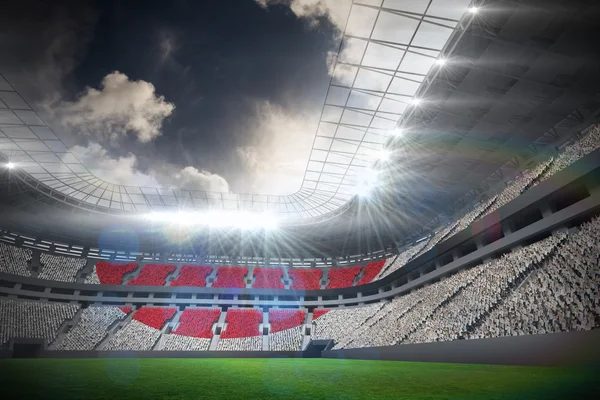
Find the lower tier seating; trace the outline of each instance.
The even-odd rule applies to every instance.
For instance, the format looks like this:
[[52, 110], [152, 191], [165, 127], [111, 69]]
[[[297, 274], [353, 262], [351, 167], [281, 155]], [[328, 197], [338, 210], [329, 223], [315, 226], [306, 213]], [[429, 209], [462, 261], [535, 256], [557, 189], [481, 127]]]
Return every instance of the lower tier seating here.
[[4, 345], [12, 338], [27, 338], [46, 339], [48, 344], [54, 341], [62, 324], [73, 318], [79, 308], [78, 305], [59, 303], [50, 303], [31, 301], [0, 299], [0, 346]]
[[86, 278], [86, 283], [95, 284], [117, 285], [122, 284], [125, 274], [133, 272], [138, 268], [138, 264], [132, 263], [122, 264], [124, 263], [115, 263], [103, 261], [98, 261], [94, 267], [92, 274]]
[[127, 351], [146, 351], [151, 350], [159, 338], [160, 336], [160, 330], [156, 329], [136, 320], [130, 320], [127, 324], [108, 339], [101, 350], [110, 351], [126, 350]]
[[219, 288], [245, 288], [246, 284], [244, 280], [248, 273], [248, 267], [228, 267], [222, 266], [217, 268], [217, 279], [212, 283], [212, 287]]
[[163, 337], [163, 341], [162, 346], [160, 350], [167, 351], [208, 351], [210, 345], [211, 339], [196, 337], [192, 337], [175, 334], [164, 334]]
[[263, 316], [262, 311], [254, 309], [228, 309], [226, 316], [226, 320], [227, 326], [220, 336], [221, 339], [228, 338], [240, 338], [256, 336], [260, 335], [259, 328], [259, 324], [261, 324], [263, 320]]
[[294, 290], [320, 290], [320, 281], [322, 277], [323, 271], [320, 269], [307, 269], [291, 268], [288, 270], [288, 274], [292, 282], [290, 288]]
[[254, 337], [231, 338], [225, 339], [221, 338], [217, 345], [217, 351], [262, 351], [262, 336], [252, 336]]
[[301, 349], [303, 337], [302, 332], [302, 327], [299, 326], [297, 327], [283, 330], [272, 333], [269, 334], [269, 349], [272, 351], [300, 351]]
[[179, 323], [176, 329], [171, 333], [178, 335], [197, 338], [205, 338], [210, 339], [213, 335], [212, 327], [217, 322], [222, 310], [215, 308], [186, 308], [179, 317]]
[[87, 262], [87, 259], [71, 257], [57, 256], [45, 253], [40, 253], [40, 262], [42, 265], [41, 270], [38, 275], [38, 278], [48, 280], [66, 282], [75, 282], [78, 272], [84, 268]]
[[152, 327], [156, 329], [161, 329], [165, 324], [168, 320], [172, 319], [176, 312], [176, 308], [158, 307], [143, 307], [137, 310], [136, 310], [132, 317], [133, 319], [138, 321], [148, 326]]
[[306, 310], [296, 310], [274, 309], [270, 309], [268, 312], [268, 318], [270, 326], [270, 332], [273, 333], [297, 327], [304, 323], [306, 316]]
[[31, 274], [28, 264], [32, 257], [32, 253], [31, 250], [15, 246], [10, 245], [0, 242], [0, 272], [10, 274], [25, 276], [30, 276]]
[[353, 285], [354, 280], [361, 270], [363, 266], [353, 266], [355, 267], [341, 268], [330, 268], [328, 272], [328, 283], [326, 287], [328, 289], [333, 289], [349, 287]]
[[366, 306], [349, 308], [333, 309], [313, 321], [314, 326], [312, 339], [333, 339], [337, 342], [359, 327], [364, 323], [383, 307], [384, 303], [379, 303]]
[[201, 287], [206, 287], [206, 278], [212, 271], [213, 267], [207, 266], [201, 266], [185, 265], [180, 268], [179, 274], [177, 278], [171, 282], [170, 286], [178, 286]]
[[149, 264], [143, 266], [138, 276], [133, 278], [127, 282], [128, 285], [143, 286], [163, 286], [166, 284], [166, 280], [167, 276], [175, 271], [176, 267], [175, 265]]
[[64, 337], [57, 342], [54, 348], [56, 350], [62, 350], [85, 351], [94, 350], [99, 343], [106, 337], [109, 327], [126, 316], [124, 312], [117, 307], [103, 306], [92, 306], [83, 310], [79, 320]]
[[253, 288], [280, 289], [284, 289], [285, 287], [282, 281], [283, 274], [283, 270], [280, 268], [265, 268], [255, 267], [254, 270], [254, 274], [255, 280], [252, 285]]

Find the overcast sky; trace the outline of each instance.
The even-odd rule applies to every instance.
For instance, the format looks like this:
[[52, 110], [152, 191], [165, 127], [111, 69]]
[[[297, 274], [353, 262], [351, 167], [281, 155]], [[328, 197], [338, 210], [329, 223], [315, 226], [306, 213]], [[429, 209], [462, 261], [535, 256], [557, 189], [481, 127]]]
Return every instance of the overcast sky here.
[[0, 17], [0, 69], [49, 121], [59, 135], [91, 170], [108, 181], [128, 185], [174, 185], [189, 189], [288, 194], [300, 187], [329, 80], [328, 65], [337, 46], [350, 0], [255, 0], [89, 1], [45, 1], [25, 0], [3, 5]]

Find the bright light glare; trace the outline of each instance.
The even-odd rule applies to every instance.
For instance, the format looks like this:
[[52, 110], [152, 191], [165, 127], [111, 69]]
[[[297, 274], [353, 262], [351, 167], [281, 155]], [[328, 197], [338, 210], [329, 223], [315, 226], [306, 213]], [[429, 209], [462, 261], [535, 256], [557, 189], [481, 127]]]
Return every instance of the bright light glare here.
[[412, 99], [411, 104], [414, 106], [419, 106], [421, 104], [421, 100], [417, 98], [413, 98], [415, 99]]
[[379, 176], [377, 171], [371, 169], [367, 169], [359, 178], [359, 183], [355, 189], [355, 194], [361, 197], [366, 198], [370, 196], [373, 191], [379, 184]]
[[187, 212], [181, 211], [179, 212], [155, 212], [145, 215], [146, 219], [153, 222], [178, 225], [183, 226], [206, 226], [216, 228], [236, 228], [246, 230], [267, 230], [276, 229], [278, 225], [277, 219], [270, 214], [260, 213], [225, 212], [221, 211], [201, 212]]
[[6, 165], [6, 166], [8, 169], [12, 169], [15, 168], [15, 164], [11, 162], [8, 162]]
[[436, 64], [439, 66], [445, 66], [447, 61], [446, 60], [446, 59], [441, 58], [436, 60]]
[[473, 14], [477, 14], [479, 10], [479, 8], [477, 7], [470, 7], [469, 10], [469, 12]]
[[402, 136], [404, 132], [402, 128], [397, 128], [393, 130], [392, 133], [393, 136], [398, 136], [396, 137]]
[[391, 152], [388, 150], [384, 149], [379, 152], [379, 160], [385, 162], [389, 161], [391, 157]]

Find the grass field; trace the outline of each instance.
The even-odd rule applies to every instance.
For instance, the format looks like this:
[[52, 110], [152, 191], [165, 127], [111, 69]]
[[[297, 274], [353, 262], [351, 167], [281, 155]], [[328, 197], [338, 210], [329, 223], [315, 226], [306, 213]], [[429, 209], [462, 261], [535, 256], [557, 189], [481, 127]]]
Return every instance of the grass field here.
[[21, 359], [17, 360], [0, 360], [0, 383], [2, 398], [35, 399], [142, 399], [146, 400], [157, 399], [172, 400], [195, 399], [394, 399], [402, 400], [423, 399], [509, 399], [513, 400], [556, 399], [600, 399], [598, 369], [578, 369], [474, 365], [319, 359], [55, 359]]

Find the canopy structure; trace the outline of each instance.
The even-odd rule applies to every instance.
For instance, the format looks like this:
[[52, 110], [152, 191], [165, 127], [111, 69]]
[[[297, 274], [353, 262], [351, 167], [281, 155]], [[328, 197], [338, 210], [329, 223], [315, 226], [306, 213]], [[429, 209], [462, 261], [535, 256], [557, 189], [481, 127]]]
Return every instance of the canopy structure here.
[[58, 132], [48, 125], [5, 77], [0, 74], [0, 155], [28, 178], [24, 181], [58, 200], [101, 213], [143, 213], [182, 210], [209, 210], [269, 213], [284, 221], [305, 222], [334, 215], [348, 205], [368, 170], [376, 164], [386, 145], [416, 108], [420, 97], [442, 67], [443, 60], [451, 55], [455, 43], [471, 22], [474, 14], [469, 11], [470, 0], [355, 0], [350, 3], [339, 50], [331, 64], [331, 80], [324, 102], [318, 128], [301, 187], [296, 193], [285, 196], [194, 191], [183, 188], [154, 188], [118, 185], [100, 179], [69, 151]]

